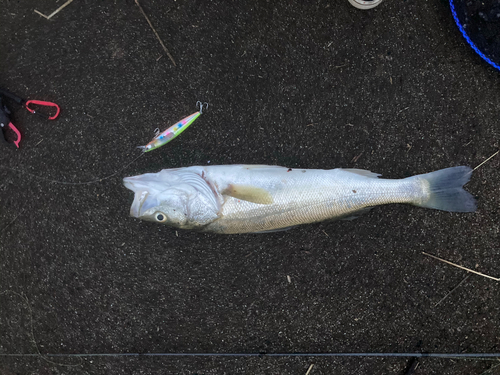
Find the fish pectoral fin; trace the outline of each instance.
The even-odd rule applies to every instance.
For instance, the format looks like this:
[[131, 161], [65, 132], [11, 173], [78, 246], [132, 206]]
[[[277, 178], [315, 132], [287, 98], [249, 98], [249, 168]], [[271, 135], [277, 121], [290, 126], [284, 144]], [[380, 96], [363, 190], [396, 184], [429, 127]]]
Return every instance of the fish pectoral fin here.
[[242, 185], [230, 184], [222, 193], [223, 195], [227, 195], [237, 199], [243, 200], [258, 204], [273, 204], [273, 199], [270, 193], [264, 189], [257, 187], [249, 185]]
[[382, 175], [367, 170], [359, 169], [342, 169], [342, 170], [362, 176], [370, 178], [377, 178]]

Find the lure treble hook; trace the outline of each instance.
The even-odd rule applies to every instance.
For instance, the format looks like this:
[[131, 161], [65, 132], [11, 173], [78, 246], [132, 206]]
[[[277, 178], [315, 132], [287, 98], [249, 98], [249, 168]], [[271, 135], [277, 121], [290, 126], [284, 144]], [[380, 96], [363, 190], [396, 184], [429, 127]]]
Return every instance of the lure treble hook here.
[[208, 109], [209, 104], [207, 102], [203, 103], [201, 101], [197, 101], [196, 106], [199, 107], [199, 113], [202, 114], [203, 114], [203, 108]]

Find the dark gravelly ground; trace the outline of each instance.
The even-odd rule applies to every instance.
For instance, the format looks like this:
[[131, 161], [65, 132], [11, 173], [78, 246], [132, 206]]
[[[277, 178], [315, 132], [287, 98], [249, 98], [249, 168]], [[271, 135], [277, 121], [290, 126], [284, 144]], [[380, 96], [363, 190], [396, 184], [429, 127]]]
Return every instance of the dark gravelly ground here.
[[[134, 1], [75, 1], [48, 21], [33, 11], [49, 14], [65, 1], [0, 0], [0, 85], [27, 97], [56, 101], [63, 108], [59, 121], [48, 122], [19, 109], [12, 116], [25, 137], [20, 150], [2, 146], [0, 156], [0, 354], [43, 353], [212, 352], [397, 352], [500, 353], [500, 291], [496, 282], [447, 265], [423, 255], [422, 250], [495, 277], [500, 277], [500, 157], [494, 158], [476, 171], [466, 188], [480, 199], [477, 214], [453, 214], [400, 205], [381, 207], [356, 220], [307, 225], [283, 233], [223, 236], [180, 231], [128, 217], [132, 194], [120, 184], [122, 177], [181, 166], [237, 163], [274, 164], [306, 168], [354, 167], [372, 170], [394, 179], [457, 165], [476, 166], [500, 148], [500, 73], [481, 60], [460, 37], [446, 1], [387, 1], [374, 10], [365, 12], [354, 9], [345, 1], [144, 1], [140, 2], [178, 64], [172, 65]], [[114, 358], [50, 359], [0, 356], [0, 374], [305, 374], [312, 363], [310, 374], [406, 374], [410, 358]], [[157, 151], [145, 155], [124, 170], [101, 182], [76, 185], [63, 183], [92, 181], [116, 173], [139, 154], [134, 147], [149, 142], [156, 127], [164, 128], [196, 110], [196, 100], [210, 102], [210, 109], [176, 140]], [[500, 374], [497, 361], [422, 358], [414, 374]]]

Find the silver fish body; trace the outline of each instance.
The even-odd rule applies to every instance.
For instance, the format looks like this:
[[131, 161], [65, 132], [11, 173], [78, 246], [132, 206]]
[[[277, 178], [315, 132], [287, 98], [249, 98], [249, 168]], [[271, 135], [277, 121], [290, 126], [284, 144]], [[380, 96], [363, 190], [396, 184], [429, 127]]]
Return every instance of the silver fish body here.
[[159, 172], [124, 178], [124, 185], [136, 194], [130, 212], [131, 216], [180, 228], [227, 234], [275, 231], [303, 224], [350, 217], [374, 206], [392, 203], [407, 203], [419, 206], [457, 212], [471, 212], [476, 210], [475, 199], [461, 187], [470, 179], [472, 170], [468, 167], [454, 167], [402, 179], [379, 179], [377, 174], [365, 170], [353, 169], [316, 170], [310, 169], [292, 169], [284, 167], [260, 165], [229, 165], [225, 166], [197, 166], [175, 169], [167, 169]]

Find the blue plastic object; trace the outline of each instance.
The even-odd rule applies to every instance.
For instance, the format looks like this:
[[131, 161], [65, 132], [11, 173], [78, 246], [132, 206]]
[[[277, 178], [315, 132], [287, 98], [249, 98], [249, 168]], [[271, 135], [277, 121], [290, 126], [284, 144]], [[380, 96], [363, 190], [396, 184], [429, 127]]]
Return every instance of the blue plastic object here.
[[485, 55], [472, 41], [465, 31], [459, 20], [457, 15], [456, 12], [454, 4], [454, 0], [450, 0], [450, 6], [452, 14], [456, 24], [463, 36], [476, 53], [484, 60], [492, 66], [497, 69], [500, 70], [500, 66], [498, 65]]

